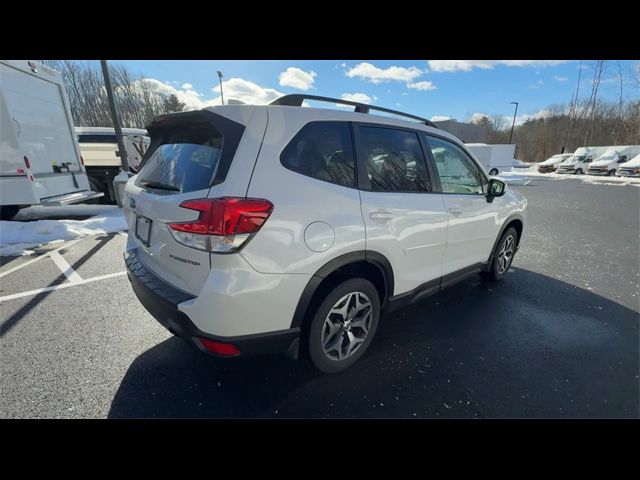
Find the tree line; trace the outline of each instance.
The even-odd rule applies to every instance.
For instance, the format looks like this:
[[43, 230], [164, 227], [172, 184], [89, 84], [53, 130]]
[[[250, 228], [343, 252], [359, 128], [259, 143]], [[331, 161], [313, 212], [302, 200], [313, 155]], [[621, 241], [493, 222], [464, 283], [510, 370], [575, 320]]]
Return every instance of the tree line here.
[[[68, 60], [48, 60], [42, 62], [61, 73], [68, 96], [75, 126], [88, 127], [113, 127], [102, 71], [99, 62], [83, 62]], [[115, 101], [122, 126], [132, 128], [144, 128], [156, 116], [185, 110], [186, 106], [175, 94], [169, 94], [159, 89], [157, 85], [135, 75], [125, 66], [111, 63], [110, 70]]]
[[[516, 155], [519, 160], [530, 162], [540, 162], [561, 151], [574, 152], [577, 147], [588, 146], [640, 145], [640, 98], [624, 100], [624, 91], [623, 72], [619, 62], [615, 62], [619, 92], [618, 101], [604, 101], [599, 98], [599, 92], [605, 67], [610, 67], [614, 63], [600, 60], [593, 63], [592, 70], [592, 78], [584, 79], [581, 67], [575, 90], [569, 103], [551, 105], [535, 118], [531, 118], [514, 128], [512, 142], [517, 145]], [[482, 117], [476, 122], [486, 127], [488, 132], [487, 143], [509, 143], [510, 127], [501, 115]], [[631, 83], [625, 84], [640, 93], [640, 61], [631, 73]], [[581, 85], [585, 83], [589, 86], [584, 96], [580, 96]]]

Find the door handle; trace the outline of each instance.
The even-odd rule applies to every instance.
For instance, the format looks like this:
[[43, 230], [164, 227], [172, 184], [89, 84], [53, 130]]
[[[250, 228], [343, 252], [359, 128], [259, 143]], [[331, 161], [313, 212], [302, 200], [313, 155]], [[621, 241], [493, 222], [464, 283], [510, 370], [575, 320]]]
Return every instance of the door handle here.
[[449, 213], [450, 213], [455, 216], [459, 216], [463, 213], [461, 209], [457, 208], [450, 208], [448, 209]]
[[389, 220], [393, 218], [393, 214], [389, 212], [383, 211], [375, 211], [377, 212], [373, 212], [369, 215], [371, 219], [376, 220]]

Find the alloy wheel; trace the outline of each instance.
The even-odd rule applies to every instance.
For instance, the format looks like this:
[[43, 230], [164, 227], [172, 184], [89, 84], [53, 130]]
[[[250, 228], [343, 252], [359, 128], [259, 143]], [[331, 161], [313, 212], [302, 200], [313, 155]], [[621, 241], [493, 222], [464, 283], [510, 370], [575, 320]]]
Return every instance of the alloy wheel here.
[[321, 340], [324, 353], [329, 359], [337, 361], [346, 359], [353, 355], [364, 343], [368, 335], [372, 320], [372, 304], [368, 296], [361, 292], [351, 292], [339, 299], [331, 309], [323, 324]]
[[505, 239], [498, 254], [497, 261], [497, 273], [500, 275], [507, 271], [509, 268], [513, 259], [513, 256], [515, 252], [515, 238], [509, 234]]

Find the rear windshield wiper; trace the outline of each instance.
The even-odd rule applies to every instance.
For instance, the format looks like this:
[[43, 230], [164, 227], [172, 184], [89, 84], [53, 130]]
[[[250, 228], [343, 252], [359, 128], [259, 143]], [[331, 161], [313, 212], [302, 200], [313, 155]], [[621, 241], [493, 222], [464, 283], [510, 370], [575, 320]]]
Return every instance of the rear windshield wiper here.
[[173, 191], [181, 191], [180, 189], [174, 186], [166, 184], [160, 182], [148, 181], [142, 181], [141, 180], [140, 185], [151, 188], [155, 189]]

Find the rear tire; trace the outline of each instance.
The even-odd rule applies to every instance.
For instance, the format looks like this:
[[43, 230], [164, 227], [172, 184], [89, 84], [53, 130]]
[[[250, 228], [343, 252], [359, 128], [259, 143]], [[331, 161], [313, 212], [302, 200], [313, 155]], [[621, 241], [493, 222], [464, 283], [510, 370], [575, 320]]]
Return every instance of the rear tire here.
[[19, 211], [21, 207], [18, 205], [6, 205], [0, 207], [0, 219], [3, 220], [7, 221], [12, 219]]
[[494, 176], [498, 174], [499, 173], [498, 169], [494, 168], [489, 171], [490, 176]]
[[328, 293], [317, 309], [308, 325], [304, 340], [309, 360], [316, 369], [324, 373], [336, 373], [347, 369], [357, 362], [366, 352], [375, 334], [378, 325], [380, 314], [380, 301], [377, 290], [371, 282], [362, 278], [353, 278], [338, 285]]
[[489, 271], [483, 273], [483, 277], [492, 281], [498, 281], [502, 280], [510, 268], [517, 249], [518, 241], [518, 235], [516, 229], [511, 227], [505, 231], [497, 245], [494, 253]]

